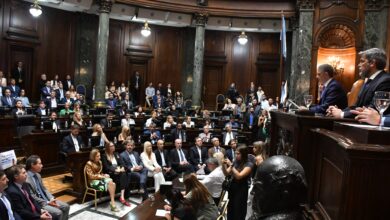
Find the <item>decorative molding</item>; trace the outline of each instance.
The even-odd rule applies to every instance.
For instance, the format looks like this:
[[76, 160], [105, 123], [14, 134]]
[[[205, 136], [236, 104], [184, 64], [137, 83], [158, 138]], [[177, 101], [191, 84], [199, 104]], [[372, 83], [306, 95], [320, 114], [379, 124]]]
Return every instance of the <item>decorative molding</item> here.
[[297, 0], [297, 5], [299, 10], [314, 10], [314, 6], [315, 4], [314, 0]]
[[364, 1], [365, 3], [365, 10], [379, 10], [383, 9], [383, 8], [385, 5], [385, 1], [383, 0], [366, 0]]
[[336, 24], [334, 23], [325, 28], [320, 34], [318, 39], [319, 45], [320, 47], [327, 48], [337, 48], [339, 49], [344, 48], [355, 47], [356, 43], [355, 42], [355, 35], [353, 31], [347, 26], [342, 24]]
[[284, 128], [279, 127], [278, 134], [277, 145], [276, 143], [277, 149], [277, 155], [293, 156], [294, 147], [293, 142], [293, 137], [290, 131]]
[[146, 61], [152, 58], [153, 58], [153, 54], [152, 49], [148, 46], [132, 45], [128, 45], [126, 49], [126, 51], [125, 55], [129, 57], [132, 60]]
[[110, 13], [111, 11], [114, 0], [99, 0], [98, 5], [99, 3], [99, 7], [98, 12], [101, 13]]
[[257, 59], [256, 64], [260, 67], [258, 68], [270, 70], [275, 70], [279, 69], [280, 55], [275, 53], [259, 53]]
[[207, 14], [197, 13], [195, 13], [194, 18], [196, 27], [197, 26], [205, 26], [207, 24], [208, 16]]

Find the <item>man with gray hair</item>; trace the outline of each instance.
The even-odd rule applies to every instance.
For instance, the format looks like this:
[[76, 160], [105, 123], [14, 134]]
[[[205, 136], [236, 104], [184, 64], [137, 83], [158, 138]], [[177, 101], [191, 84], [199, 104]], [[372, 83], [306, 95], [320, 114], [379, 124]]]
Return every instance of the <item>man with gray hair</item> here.
[[211, 194], [215, 202], [215, 204], [218, 204], [220, 199], [222, 188], [222, 184], [225, 178], [225, 176], [222, 170], [221, 162], [216, 158], [221, 157], [217, 155], [219, 154], [222, 155], [222, 159], [224, 154], [220, 153], [216, 153], [213, 155], [217, 157], [211, 157], [206, 160], [206, 163], [208, 168], [211, 172], [202, 180], [201, 181], [206, 187]]
[[209, 157], [213, 157], [214, 153], [221, 152], [225, 155], [225, 149], [221, 147], [220, 146], [220, 142], [218, 138], [217, 137], [213, 137], [215, 138], [212, 138], [212, 141], [213, 147], [209, 148], [208, 153]]
[[[367, 78], [358, 96], [358, 99], [354, 105], [342, 110], [336, 106], [330, 106], [327, 110], [327, 115], [332, 116], [336, 118], [352, 118], [357, 115], [350, 111], [356, 108], [359, 112], [359, 109], [363, 110], [363, 107], [368, 107], [375, 108], [375, 103], [374, 96], [376, 91], [390, 91], [390, 74], [386, 73], [384, 70], [386, 63], [387, 58], [385, 52], [381, 49], [376, 48], [372, 48], [365, 51], [360, 52], [359, 54], [361, 57], [358, 65], [359, 69], [359, 73], [362, 78]], [[390, 109], [386, 109], [385, 114], [390, 113]]]

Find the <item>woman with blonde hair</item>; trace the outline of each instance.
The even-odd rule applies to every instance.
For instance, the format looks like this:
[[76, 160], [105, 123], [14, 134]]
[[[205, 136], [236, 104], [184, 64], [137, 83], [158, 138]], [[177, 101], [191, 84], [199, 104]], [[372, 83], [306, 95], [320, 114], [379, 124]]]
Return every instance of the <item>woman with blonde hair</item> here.
[[218, 210], [216, 205], [213, 200], [212, 196], [205, 186], [198, 180], [195, 174], [190, 174], [184, 178], [184, 183], [186, 191], [184, 198], [189, 199], [190, 203], [195, 210], [197, 219], [216, 219], [218, 216]]
[[118, 136], [118, 141], [121, 142], [122, 142], [128, 139], [128, 138], [131, 139], [132, 139], [131, 132], [130, 134], [130, 129], [129, 127], [125, 125], [124, 127], [123, 125], [121, 132]]
[[73, 120], [71, 124], [71, 125], [75, 125], [75, 124], [79, 126], [81, 128], [85, 128], [86, 126], [86, 125], [83, 119], [82, 120], [82, 116], [80, 112], [75, 112], [73, 116]]
[[90, 153], [89, 160], [86, 164], [85, 166], [85, 170], [87, 177], [88, 184], [93, 188], [100, 191], [108, 191], [109, 193], [111, 202], [110, 203], [111, 211], [117, 212], [118, 210], [115, 204], [115, 193], [116, 185], [113, 181], [108, 174], [106, 174], [102, 173], [102, 163], [100, 159], [100, 153], [98, 149], [93, 149]]
[[99, 124], [94, 124], [92, 128], [92, 132], [93, 131], [91, 136], [94, 137], [96, 137], [100, 136], [100, 141], [98, 146], [104, 146], [109, 143], [109, 141], [106, 136], [101, 125]]
[[253, 143], [253, 151], [255, 155], [255, 162], [256, 166], [260, 165], [266, 158], [265, 151], [265, 143], [262, 141], [257, 141]]
[[156, 159], [156, 157], [152, 150], [152, 146], [151, 142], [147, 141], [144, 144], [144, 150], [141, 154], [141, 159], [144, 165], [148, 170], [148, 176], [150, 177], [154, 177], [155, 192], [159, 191], [161, 183], [165, 183], [165, 180], [162, 171], [161, 167], [158, 163]]
[[172, 126], [176, 125], [176, 121], [175, 123], [173, 116], [172, 115], [168, 115], [166, 119], [166, 122], [164, 122], [163, 127], [164, 130], [168, 128], [172, 128]]

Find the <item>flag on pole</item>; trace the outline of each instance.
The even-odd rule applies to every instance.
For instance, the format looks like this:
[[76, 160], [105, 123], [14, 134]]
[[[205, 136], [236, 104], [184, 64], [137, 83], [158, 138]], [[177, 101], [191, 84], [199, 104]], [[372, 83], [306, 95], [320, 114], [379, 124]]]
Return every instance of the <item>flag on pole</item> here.
[[281, 26], [282, 26], [280, 35], [281, 45], [281, 53], [284, 59], [286, 59], [287, 55], [287, 51], [286, 38], [286, 25], [284, 15], [282, 11], [282, 17]]
[[287, 81], [282, 81], [285, 83], [283, 84], [282, 82], [281, 89], [281, 94], [280, 103], [284, 104], [287, 98], [288, 94]]

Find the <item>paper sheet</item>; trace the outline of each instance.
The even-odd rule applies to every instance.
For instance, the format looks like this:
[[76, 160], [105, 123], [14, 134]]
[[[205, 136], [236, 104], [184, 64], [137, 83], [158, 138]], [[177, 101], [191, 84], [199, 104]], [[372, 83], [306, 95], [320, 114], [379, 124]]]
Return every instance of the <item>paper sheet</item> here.
[[167, 211], [163, 209], [158, 209], [157, 208], [156, 213], [155, 215], [159, 217], [165, 217], [165, 215], [166, 213], [170, 213], [170, 211]]

